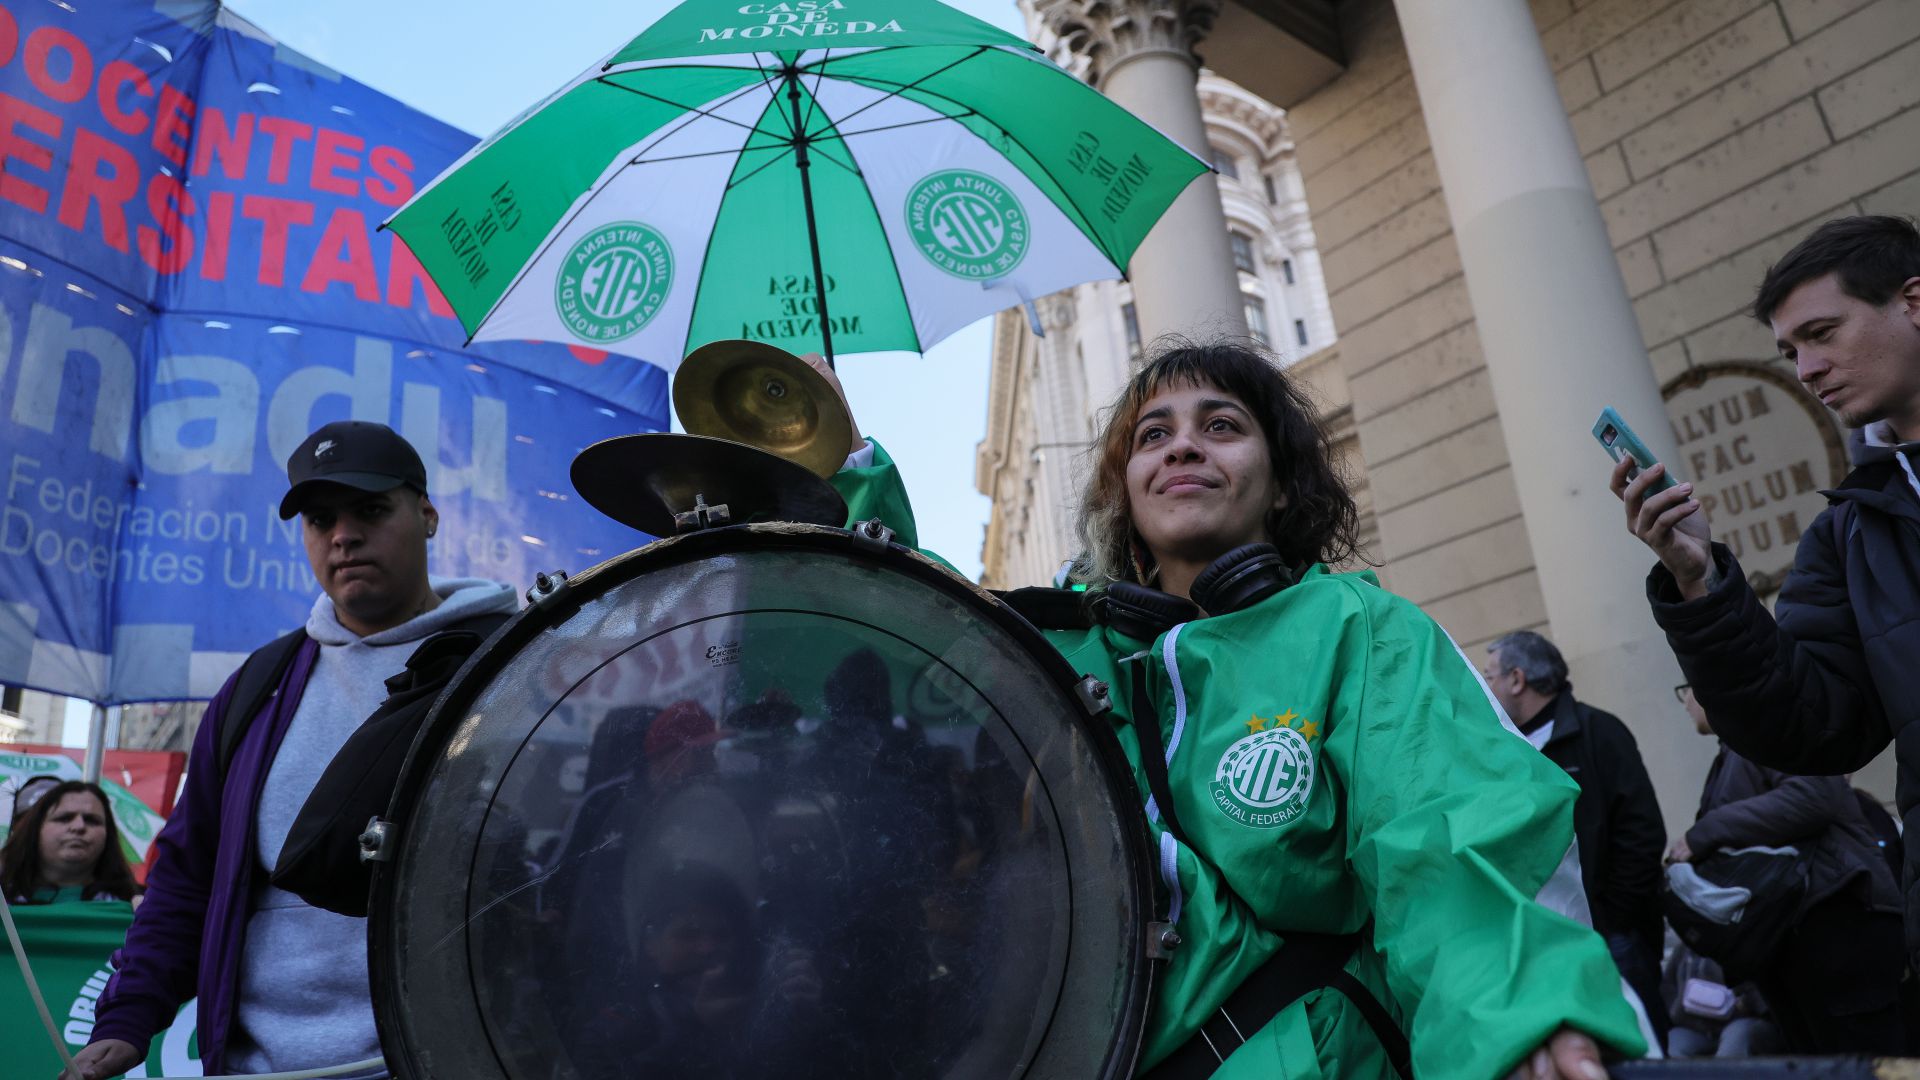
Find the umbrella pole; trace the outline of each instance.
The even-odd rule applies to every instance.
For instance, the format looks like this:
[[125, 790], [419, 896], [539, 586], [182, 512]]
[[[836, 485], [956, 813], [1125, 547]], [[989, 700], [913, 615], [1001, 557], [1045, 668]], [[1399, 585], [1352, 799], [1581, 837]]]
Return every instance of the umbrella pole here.
[[810, 183], [809, 141], [804, 130], [800, 106], [800, 92], [797, 69], [790, 67], [784, 72], [795, 137], [796, 164], [800, 177], [812, 264], [813, 281], [824, 357], [830, 369], [834, 366], [834, 356], [817, 227]]

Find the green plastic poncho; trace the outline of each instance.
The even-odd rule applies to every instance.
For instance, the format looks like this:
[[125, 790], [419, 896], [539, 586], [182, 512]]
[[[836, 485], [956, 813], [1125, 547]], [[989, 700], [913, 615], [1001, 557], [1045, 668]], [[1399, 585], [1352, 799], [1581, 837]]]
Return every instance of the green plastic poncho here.
[[[1604, 942], [1594, 931], [1535, 900], [1570, 859], [1575, 783], [1504, 724], [1475, 672], [1443, 630], [1413, 604], [1383, 590], [1371, 573], [1335, 574], [1317, 565], [1295, 585], [1239, 612], [1188, 622], [1144, 643], [1107, 628], [1046, 633], [1073, 667], [1104, 680], [1113, 691], [1115, 729], [1144, 802], [1149, 793], [1133, 723], [1150, 714], [1159, 720], [1176, 816], [1199, 852], [1178, 844], [1154, 816], [1153, 831], [1182, 943], [1159, 975], [1140, 1065], [1145, 1070], [1177, 1048], [1294, 932], [1352, 933], [1372, 920], [1372, 949], [1361, 948], [1347, 968], [1393, 1013], [1412, 1043], [1414, 1074], [1422, 1080], [1489, 1080], [1503, 1075], [1565, 1024], [1624, 1054], [1646, 1053], [1642, 1031]], [[1391, 1076], [1385, 1053], [1357, 1010], [1338, 991], [1320, 989], [1285, 1009], [1228, 1058], [1216, 1079]], [[876, 447], [874, 465], [835, 476], [854, 521], [879, 516], [904, 544], [917, 541], [906, 491], [890, 459]], [[1147, 702], [1135, 700], [1133, 665], [1145, 665]], [[1578, 896], [1563, 876], [1556, 887]]]

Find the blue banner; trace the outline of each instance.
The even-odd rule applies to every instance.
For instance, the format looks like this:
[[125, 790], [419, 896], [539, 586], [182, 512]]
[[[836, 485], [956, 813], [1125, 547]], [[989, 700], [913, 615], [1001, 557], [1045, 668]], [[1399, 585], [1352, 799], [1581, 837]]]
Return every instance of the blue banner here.
[[430, 554], [433, 573], [525, 583], [540, 569], [585, 567], [646, 539], [585, 507], [566, 478], [573, 454], [597, 439], [666, 427], [666, 380], [660, 369], [622, 357], [534, 342], [463, 349], [464, 333], [409, 251], [378, 223], [475, 140], [294, 52], [215, 4], [122, 0], [81, 5], [0, 1], [0, 478], [0, 681], [111, 703], [210, 696], [250, 649], [303, 622], [318, 591], [294, 522], [278, 520], [288, 454], [315, 426], [344, 417], [389, 423], [421, 452], [443, 524]]

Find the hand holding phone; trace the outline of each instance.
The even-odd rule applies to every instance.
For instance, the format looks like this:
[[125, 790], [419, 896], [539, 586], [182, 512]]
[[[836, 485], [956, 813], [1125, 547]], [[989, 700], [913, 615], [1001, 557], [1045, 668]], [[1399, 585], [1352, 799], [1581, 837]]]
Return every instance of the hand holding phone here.
[[[1616, 462], [1628, 456], [1634, 461], [1627, 474], [1629, 481], [1637, 477], [1641, 470], [1652, 468], [1659, 461], [1612, 406], [1603, 409], [1592, 430], [1593, 435]], [[1654, 485], [1654, 492], [1664, 491], [1677, 484], [1669, 469]]]
[[1604, 408], [1591, 432], [1616, 462], [1609, 487], [1625, 504], [1628, 531], [1650, 548], [1671, 573], [1684, 598], [1692, 599], [1705, 594], [1717, 581], [1709, 527], [1691, 484], [1679, 484], [1665, 465], [1660, 463], [1613, 408]]

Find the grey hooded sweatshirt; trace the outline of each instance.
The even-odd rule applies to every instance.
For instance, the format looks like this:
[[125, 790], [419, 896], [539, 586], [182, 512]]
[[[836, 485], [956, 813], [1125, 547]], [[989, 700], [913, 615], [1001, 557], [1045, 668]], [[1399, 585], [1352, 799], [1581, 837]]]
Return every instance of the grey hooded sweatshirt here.
[[245, 1074], [314, 1068], [369, 1059], [380, 1053], [371, 1006], [366, 958], [366, 921], [307, 905], [294, 895], [264, 884], [306, 799], [341, 745], [386, 698], [385, 679], [399, 673], [422, 640], [454, 623], [485, 613], [515, 611], [518, 602], [511, 586], [482, 579], [433, 579], [429, 582], [442, 604], [404, 624], [363, 638], [342, 626], [328, 595], [317, 598], [304, 629], [321, 646], [314, 671], [270, 769], [257, 812], [256, 854], [266, 871], [259, 874], [241, 962], [236, 1027], [227, 1063], [235, 1072]]

